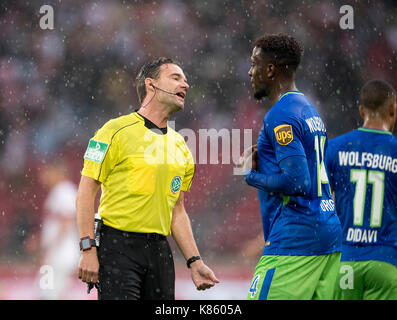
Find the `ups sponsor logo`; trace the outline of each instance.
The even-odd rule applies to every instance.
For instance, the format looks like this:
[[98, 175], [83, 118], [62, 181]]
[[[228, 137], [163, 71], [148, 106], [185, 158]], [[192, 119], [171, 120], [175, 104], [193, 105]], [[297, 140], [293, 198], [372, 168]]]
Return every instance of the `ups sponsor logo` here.
[[275, 136], [277, 141], [280, 145], [288, 145], [292, 140], [293, 142], [293, 135], [292, 126], [290, 125], [280, 125], [275, 128], [274, 129]]

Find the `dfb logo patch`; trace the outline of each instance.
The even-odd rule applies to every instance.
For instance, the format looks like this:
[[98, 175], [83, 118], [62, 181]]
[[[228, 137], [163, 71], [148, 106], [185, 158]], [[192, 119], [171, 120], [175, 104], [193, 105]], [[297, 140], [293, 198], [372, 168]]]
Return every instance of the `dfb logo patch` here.
[[171, 191], [173, 194], [177, 193], [180, 189], [182, 184], [182, 180], [180, 176], [176, 176], [172, 179], [171, 186]]

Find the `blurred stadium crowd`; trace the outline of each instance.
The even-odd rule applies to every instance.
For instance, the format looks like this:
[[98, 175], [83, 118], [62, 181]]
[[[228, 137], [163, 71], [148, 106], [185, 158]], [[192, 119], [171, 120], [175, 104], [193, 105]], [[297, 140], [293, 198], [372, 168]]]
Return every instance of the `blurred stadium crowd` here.
[[[44, 219], [43, 202], [48, 191], [40, 182], [40, 173], [49, 161], [60, 159], [68, 163], [71, 180], [78, 184], [85, 149], [94, 132], [108, 120], [138, 108], [134, 77], [143, 63], [159, 56], [169, 56], [181, 62], [190, 84], [185, 110], [175, 115], [175, 129], [237, 129], [252, 128], [255, 142], [269, 102], [259, 103], [253, 100], [248, 75], [251, 42], [262, 33], [288, 32], [304, 43], [305, 53], [297, 78], [298, 88], [310, 97], [325, 121], [330, 138], [357, 127], [361, 124], [357, 108], [358, 92], [363, 83], [372, 78], [382, 78], [397, 87], [396, 69], [397, 31], [397, 7], [394, 1], [239, 1], [171, 0], [167, 1], [75, 0], [61, 1], [47, 0], [43, 1], [1, 1], [0, 15], [0, 259], [32, 260], [37, 254], [40, 230]], [[197, 164], [192, 189], [186, 197], [186, 204], [201, 253], [209, 260], [227, 256], [238, 264], [244, 257], [244, 248], [261, 230], [256, 190], [246, 186], [241, 176], [233, 175], [232, 164]], [[42, 30], [39, 26], [39, 7], [44, 4], [53, 5], [56, 24], [54, 30]], [[354, 31], [339, 28], [340, 6], [349, 2], [355, 9]]]

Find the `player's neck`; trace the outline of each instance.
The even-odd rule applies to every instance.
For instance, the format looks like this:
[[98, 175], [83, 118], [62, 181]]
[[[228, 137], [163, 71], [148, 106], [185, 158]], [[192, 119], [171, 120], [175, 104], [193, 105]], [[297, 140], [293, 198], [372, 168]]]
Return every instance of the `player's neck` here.
[[270, 94], [270, 99], [273, 105], [278, 101], [283, 94], [289, 91], [296, 91], [297, 89], [295, 83], [296, 82], [292, 79], [293, 80], [287, 80], [279, 81], [274, 87]]
[[390, 131], [389, 124], [388, 124], [382, 119], [377, 119], [379, 118], [373, 119], [373, 118], [371, 119], [365, 119], [364, 121], [363, 128], [379, 130], [386, 131]]

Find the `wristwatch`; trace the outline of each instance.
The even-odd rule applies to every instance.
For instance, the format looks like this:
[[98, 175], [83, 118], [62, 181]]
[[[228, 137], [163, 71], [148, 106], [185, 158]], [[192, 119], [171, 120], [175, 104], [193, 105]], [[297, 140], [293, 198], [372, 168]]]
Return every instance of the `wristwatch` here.
[[93, 247], [96, 247], [96, 244], [95, 239], [91, 239], [87, 236], [80, 239], [80, 250], [84, 251], [89, 250]]

